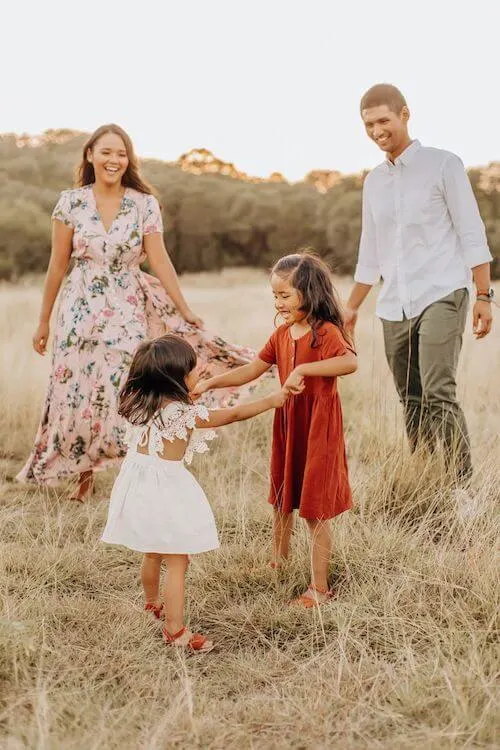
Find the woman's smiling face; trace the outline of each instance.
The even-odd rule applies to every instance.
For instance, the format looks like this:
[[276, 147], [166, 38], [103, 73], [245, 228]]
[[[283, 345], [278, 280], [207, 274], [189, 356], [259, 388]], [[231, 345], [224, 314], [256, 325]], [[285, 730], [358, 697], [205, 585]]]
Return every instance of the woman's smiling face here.
[[111, 132], [104, 134], [97, 140], [92, 149], [88, 152], [87, 157], [88, 161], [93, 164], [96, 179], [105, 183], [106, 185], [111, 186], [121, 182], [129, 164], [129, 160], [125, 144], [120, 136]]

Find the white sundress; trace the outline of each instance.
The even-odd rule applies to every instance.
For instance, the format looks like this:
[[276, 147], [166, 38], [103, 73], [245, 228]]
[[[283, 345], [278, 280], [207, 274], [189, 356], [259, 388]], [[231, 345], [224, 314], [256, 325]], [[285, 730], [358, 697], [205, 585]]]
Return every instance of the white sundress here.
[[[102, 541], [127, 547], [136, 551], [169, 554], [195, 554], [219, 548], [219, 541], [213, 513], [203, 490], [185, 465], [191, 463], [194, 453], [202, 453], [208, 450], [207, 442], [216, 436], [214, 431], [204, 429], [202, 433], [195, 430], [196, 418], [208, 421], [209, 413], [204, 405], [189, 405], [173, 401], [145, 425], [129, 427], [129, 448], [112, 490], [107, 521], [102, 537]], [[185, 440], [187, 444], [183, 460], [167, 460], [160, 457], [164, 447], [163, 439], [172, 442], [177, 439]], [[138, 453], [137, 448], [147, 446], [148, 454]]]

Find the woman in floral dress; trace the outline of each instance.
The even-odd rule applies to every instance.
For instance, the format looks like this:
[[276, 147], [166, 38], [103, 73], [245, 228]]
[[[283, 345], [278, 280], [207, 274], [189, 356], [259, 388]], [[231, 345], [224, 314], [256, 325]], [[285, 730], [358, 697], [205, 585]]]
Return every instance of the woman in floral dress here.
[[[33, 338], [33, 346], [40, 355], [46, 352], [51, 312], [70, 262], [75, 262], [61, 293], [54, 340], [52, 370], [41, 421], [33, 451], [17, 479], [50, 485], [70, 477], [78, 477], [78, 484], [71, 498], [83, 501], [93, 488], [93, 472], [116, 464], [125, 454], [124, 423], [117, 413], [117, 395], [139, 342], [169, 330], [183, 336], [193, 345], [207, 377], [248, 362], [254, 354], [251, 350], [230, 344], [205, 332], [202, 322], [190, 309], [181, 291], [176, 273], [164, 246], [162, 220], [158, 202], [141, 176], [130, 137], [116, 124], [98, 128], [85, 145], [76, 189], [63, 191], [53, 213], [51, 255], [44, 287], [40, 321]], [[147, 259], [157, 278], [140, 271], [140, 264]], [[233, 395], [227, 391], [216, 403], [228, 403]]]

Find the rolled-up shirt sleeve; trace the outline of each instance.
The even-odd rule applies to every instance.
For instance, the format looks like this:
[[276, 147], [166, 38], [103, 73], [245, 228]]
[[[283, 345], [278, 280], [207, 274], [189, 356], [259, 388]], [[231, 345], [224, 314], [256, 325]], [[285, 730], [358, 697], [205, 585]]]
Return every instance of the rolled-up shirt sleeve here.
[[450, 154], [444, 163], [442, 176], [444, 194], [451, 219], [460, 241], [463, 257], [466, 264], [470, 268], [493, 261], [488, 246], [486, 232], [472, 188], [470, 181], [462, 161], [457, 155]]
[[368, 187], [366, 179], [362, 194], [362, 226], [357, 265], [355, 271], [354, 280], [359, 283], [371, 285], [377, 284], [380, 279], [380, 270], [377, 257], [376, 240], [376, 232], [374, 218], [369, 204]]

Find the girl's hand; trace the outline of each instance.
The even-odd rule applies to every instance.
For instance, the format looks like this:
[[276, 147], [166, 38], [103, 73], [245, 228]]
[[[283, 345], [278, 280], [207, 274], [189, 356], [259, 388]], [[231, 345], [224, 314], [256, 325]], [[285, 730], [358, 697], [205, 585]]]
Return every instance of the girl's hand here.
[[344, 323], [346, 332], [352, 336], [354, 336], [354, 330], [357, 322], [358, 316], [358, 312], [348, 307], [344, 311]]
[[191, 392], [190, 395], [194, 400], [198, 398], [210, 389], [209, 379], [204, 380], [200, 380]]
[[188, 308], [182, 315], [183, 319], [188, 323], [200, 329], [204, 328], [204, 321], [200, 318]]
[[41, 322], [32, 338], [32, 342], [34, 350], [41, 355], [45, 355], [46, 351], [47, 343], [49, 335], [49, 326], [48, 322]]
[[295, 369], [289, 376], [283, 386], [283, 389], [290, 394], [296, 395], [302, 392], [305, 386], [304, 381], [304, 377]]

